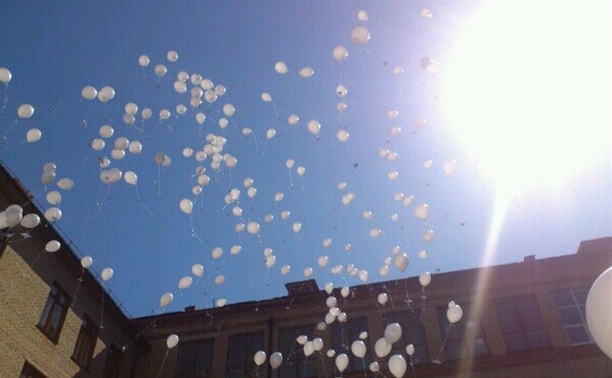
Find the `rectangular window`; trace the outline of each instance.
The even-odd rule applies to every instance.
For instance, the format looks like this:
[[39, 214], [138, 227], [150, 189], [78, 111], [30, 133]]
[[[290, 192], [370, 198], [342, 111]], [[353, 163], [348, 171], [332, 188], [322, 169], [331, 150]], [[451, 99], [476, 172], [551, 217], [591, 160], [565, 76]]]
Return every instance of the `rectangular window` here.
[[192, 341], [179, 343], [179, 346], [177, 362], [176, 378], [198, 378], [211, 377], [213, 364], [214, 338]]
[[397, 323], [402, 327], [402, 336], [401, 340], [393, 344], [393, 348], [389, 355], [405, 353], [405, 347], [410, 344], [414, 345], [415, 351], [412, 357], [413, 364], [417, 364], [429, 362], [429, 358], [425, 334], [423, 325], [419, 316], [410, 311], [409, 311], [386, 314], [383, 320], [383, 330], [388, 324]]
[[[265, 367], [258, 368], [254, 361], [254, 356], [257, 351], [264, 349], [264, 335], [263, 331], [258, 333], [251, 333], [232, 336], [229, 341], [229, 348], [228, 352], [226, 377], [231, 378], [236, 378], [256, 376], [259, 369], [265, 369]], [[259, 374], [264, 374], [260, 372]]]
[[556, 292], [553, 296], [558, 309], [561, 320], [569, 340], [570, 345], [578, 345], [592, 343], [592, 338], [588, 330], [586, 322], [585, 310], [586, 298], [588, 294], [588, 288], [582, 288], [580, 289], [568, 289]]
[[495, 305], [501, 329], [505, 340], [507, 352], [548, 347], [550, 343], [543, 319], [541, 315], [537, 301], [533, 295], [523, 295], [509, 298], [502, 298], [495, 300]]
[[52, 342], [57, 343], [70, 303], [70, 299], [66, 291], [55, 282], [51, 288], [50, 293], [38, 324], [38, 327]]
[[103, 378], [113, 378], [119, 376], [121, 369], [122, 362], [123, 358], [123, 353], [114, 345], [112, 345], [108, 348], [106, 361], [104, 370], [103, 374]]
[[99, 328], [89, 316], [85, 316], [82, 322], [73, 353], [72, 359], [82, 367], [87, 369], [93, 354], [98, 336]]
[[[331, 349], [335, 349], [336, 355], [344, 353], [349, 357], [349, 364], [344, 373], [359, 371], [365, 371], [369, 370], [369, 366], [372, 361], [370, 355], [368, 347], [366, 350], [366, 354], [364, 358], [359, 358], [353, 355], [351, 351], [351, 346], [354, 341], [360, 340], [359, 336], [363, 332], [367, 332], [367, 318], [352, 318], [345, 322], [334, 322], [331, 328], [332, 336], [332, 345]], [[367, 344], [369, 339], [366, 338], [363, 342]]]
[[19, 378], [46, 378], [46, 376], [39, 371], [26, 361], [24, 364], [21, 372]]
[[463, 310], [463, 317], [457, 322], [451, 325], [447, 318], [447, 312], [448, 306], [441, 306], [437, 307], [438, 320], [445, 342], [443, 352], [448, 360], [454, 360], [469, 357], [473, 357], [490, 354], [482, 329], [479, 324], [477, 315], [471, 312], [471, 305], [462, 303], [460, 305]]
[[309, 340], [313, 340], [314, 328], [312, 325], [302, 326], [281, 329], [279, 333], [280, 343], [280, 351], [285, 359], [279, 369], [279, 377], [286, 378], [304, 378], [317, 377], [316, 360], [315, 355], [306, 357], [303, 351], [303, 346], [299, 344], [296, 340], [301, 335], [307, 336]]

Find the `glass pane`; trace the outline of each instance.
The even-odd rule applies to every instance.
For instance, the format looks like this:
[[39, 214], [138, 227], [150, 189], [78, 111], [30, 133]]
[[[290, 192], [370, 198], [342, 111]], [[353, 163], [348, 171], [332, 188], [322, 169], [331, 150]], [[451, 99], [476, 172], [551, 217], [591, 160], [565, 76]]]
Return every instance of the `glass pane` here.
[[582, 318], [578, 308], [574, 307], [570, 307], [566, 308], [559, 309], [562, 324], [565, 325], [582, 324]]
[[580, 344], [589, 343], [590, 341], [588, 334], [584, 326], [579, 326], [575, 327], [566, 327], [566, 331], [571, 345], [575, 345]]
[[588, 289], [574, 289], [574, 295], [578, 304], [580, 305], [584, 305], [586, 303], [586, 299], [588, 294]]

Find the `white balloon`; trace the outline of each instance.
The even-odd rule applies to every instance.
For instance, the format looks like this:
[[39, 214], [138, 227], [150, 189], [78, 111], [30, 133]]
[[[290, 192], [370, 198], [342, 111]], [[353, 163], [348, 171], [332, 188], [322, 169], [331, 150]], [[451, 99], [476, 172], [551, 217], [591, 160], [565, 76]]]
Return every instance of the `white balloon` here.
[[263, 92], [262, 94], [261, 92], [261, 99], [265, 102], [271, 102], [272, 100], [272, 99], [271, 95], [267, 92]]
[[250, 222], [247, 226], [247, 231], [251, 234], [259, 234], [260, 229], [260, 225], [256, 222]]
[[60, 249], [61, 245], [59, 241], [55, 240], [50, 240], [52, 241], [47, 242], [45, 247], [45, 251], [48, 252], [52, 253], [56, 252]]
[[5, 83], [3, 84], [8, 84], [10, 81], [12, 77], [12, 73], [8, 69], [4, 67], [0, 67], [0, 82]]
[[372, 362], [369, 366], [370, 371], [376, 373], [380, 371], [380, 367], [378, 362]]
[[179, 337], [175, 334], [171, 334], [173, 335], [168, 336], [167, 341], [166, 339], [167, 348], [170, 349], [171, 349], [177, 346], [179, 342]]
[[315, 351], [320, 351], [323, 349], [324, 345], [323, 340], [320, 338], [314, 338], [312, 341], [313, 347]]
[[298, 72], [299, 76], [300, 76], [303, 78], [309, 78], [313, 76], [314, 72], [315, 71], [311, 68], [313, 67], [305, 66]]
[[211, 251], [211, 255], [213, 259], [217, 259], [221, 257], [223, 254], [223, 249], [220, 247], [216, 247]]
[[129, 144], [128, 149], [130, 153], [137, 155], [141, 153], [143, 148], [142, 144], [138, 141], [131, 141]]
[[180, 208], [185, 214], [190, 215], [192, 212], [193, 208], [193, 204], [191, 200], [185, 198], [181, 200], [179, 206]]
[[297, 115], [293, 114], [288, 117], [288, 123], [291, 125], [296, 125], [299, 121], [299, 117]]
[[194, 264], [191, 270], [194, 275], [198, 277], [202, 277], [204, 269], [202, 265], [200, 264]]
[[265, 352], [260, 350], [261, 351], [257, 351], [254, 356], [254, 361], [258, 367], [264, 364], [266, 359], [266, 354]]
[[402, 335], [402, 330], [401, 326], [397, 323], [391, 323], [386, 326], [384, 333], [384, 337], [387, 342], [387, 343], [392, 344], [400, 340], [400, 339]]
[[335, 60], [342, 62], [343, 61], [348, 57], [348, 50], [345, 46], [341, 45], [337, 45], [333, 50], [332, 54]]
[[444, 173], [448, 176], [450, 176], [454, 173], [455, 169], [456, 162], [453, 158], [452, 160], [448, 160], [443, 163], [443, 169]]
[[347, 355], [343, 353], [344, 354], [337, 355], [335, 360], [335, 364], [337, 368], [340, 372], [343, 372], [348, 366], [349, 360]]
[[350, 135], [349, 134], [347, 130], [342, 129], [337, 132], [337, 138], [340, 142], [344, 142], [343, 143], [348, 141]]
[[385, 305], [387, 303], [388, 299], [388, 295], [385, 293], [380, 293], [377, 298], [378, 303], [382, 304], [380, 305]]
[[36, 214], [32, 213], [26, 215], [22, 218], [20, 223], [23, 227], [32, 229], [40, 224], [40, 217]]
[[227, 300], [225, 298], [221, 298], [216, 301], [216, 306], [219, 307], [223, 307], [227, 304]]
[[354, 355], [359, 358], [364, 358], [367, 350], [365, 343], [361, 340], [357, 340], [353, 342], [351, 346], [351, 350]]
[[143, 68], [148, 66], [150, 62], [150, 58], [146, 55], [141, 55], [138, 60], [139, 65], [143, 67]]
[[362, 26], [357, 26], [351, 33], [351, 37], [352, 41], [356, 44], [361, 44], [361, 45], [365, 44], [369, 41], [371, 36], [369, 30], [366, 28]]
[[431, 275], [428, 271], [424, 271], [426, 272], [421, 273], [419, 277], [419, 281], [422, 286], [425, 287], [429, 285], [431, 281]]
[[402, 272], [404, 272], [409, 265], [409, 260], [406, 254], [404, 253], [402, 254], [398, 254], [395, 256], [394, 263], [397, 269], [398, 269]]
[[283, 62], [281, 61], [277, 61], [279, 62], [276, 62], [274, 67], [276, 72], [280, 74], [285, 74], [289, 72], [288, 69], [287, 65]]
[[193, 282], [192, 277], [188, 276], [185, 276], [179, 280], [178, 287], [180, 289], [185, 289], [191, 286], [192, 282]]
[[19, 118], [26, 119], [31, 118], [34, 113], [34, 107], [30, 104], [25, 103], [25, 104], [20, 105], [17, 112]]
[[62, 178], [57, 182], [57, 186], [62, 189], [65, 190], [69, 190], [73, 188], [75, 183], [74, 182], [72, 179], [68, 178]]
[[308, 122], [307, 127], [309, 132], [314, 135], [318, 135], [319, 134], [321, 129], [321, 125], [317, 120], [313, 119]]
[[281, 268], [281, 274], [283, 275], [287, 275], [290, 271], [291, 268], [290, 265], [283, 265]]
[[413, 344], [408, 344], [406, 347], [406, 353], [410, 356], [412, 356], [414, 354], [415, 350], [415, 348]]
[[92, 257], [88, 256], [84, 256], [81, 260], [81, 266], [85, 269], [86, 269], [92, 266], [93, 262], [93, 261]]
[[447, 318], [450, 323], [453, 324], [457, 322], [461, 319], [463, 315], [463, 311], [461, 307], [453, 302], [450, 302], [447, 311]]
[[304, 277], [308, 278], [312, 276], [313, 272], [313, 269], [309, 267], [304, 269]]
[[341, 288], [341, 294], [343, 298], [347, 298], [350, 293], [350, 288], [346, 286], [345, 286]]
[[405, 373], [407, 368], [407, 364], [404, 358], [400, 355], [393, 355], [389, 360], [389, 369], [392, 374], [397, 378], [399, 378], [403, 377]]
[[174, 298], [172, 293], [168, 292], [166, 293], [164, 293], [160, 298], [160, 307], [164, 307], [168, 305], [173, 302]]
[[283, 357], [281, 353], [279, 352], [273, 352], [269, 359], [270, 367], [271, 365], [272, 369], [276, 369], [280, 367], [283, 361]]
[[152, 110], [150, 108], [146, 108], [142, 110], [141, 115], [141, 116], [143, 120], [150, 119], [152, 115]]
[[104, 125], [100, 127], [99, 131], [99, 135], [103, 138], [107, 138], [111, 137], [114, 133], [114, 129], [109, 125]]
[[112, 87], [108, 86], [103, 86], [98, 93], [98, 98], [101, 102], [105, 103], [113, 99], [115, 95], [115, 91]]
[[392, 348], [392, 345], [386, 341], [384, 337], [379, 339], [378, 339], [375, 344], [375, 351], [376, 355], [380, 358], [386, 357], [390, 352]]
[[56, 207], [51, 207], [45, 211], [45, 219], [51, 223], [55, 222], [60, 220], [62, 216], [62, 213], [60, 209]]
[[224, 114], [228, 117], [230, 117], [235, 113], [235, 109], [233, 105], [229, 103], [228, 103], [224, 105], [222, 109]]
[[104, 268], [101, 273], [101, 278], [104, 280], [102, 281], [107, 281], [111, 279], [113, 277], [114, 273], [113, 269], [109, 267], [105, 268]]
[[612, 316], [612, 297], [610, 293], [612, 292], [612, 266], [600, 274], [591, 286], [588, 293], [586, 301], [586, 319], [589, 330], [595, 342], [602, 351], [610, 358], [612, 358]]
[[167, 73], [167, 68], [166, 66], [162, 64], [159, 64], [155, 66], [154, 71], [157, 76], [161, 78], [162, 77]]
[[225, 276], [223, 275], [217, 275], [214, 280], [215, 284], [220, 285], [224, 283], [225, 281]]
[[46, 198], [48, 203], [52, 205], [59, 205], [62, 199], [62, 197], [60, 193], [56, 191], [50, 191], [49, 193], [48, 191]]

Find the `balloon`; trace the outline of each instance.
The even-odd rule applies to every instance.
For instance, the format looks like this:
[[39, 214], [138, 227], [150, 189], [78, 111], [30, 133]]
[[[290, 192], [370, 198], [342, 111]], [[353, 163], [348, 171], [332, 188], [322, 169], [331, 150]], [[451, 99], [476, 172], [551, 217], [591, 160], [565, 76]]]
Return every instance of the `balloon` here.
[[265, 263], [268, 268], [270, 268], [275, 265], [276, 261], [276, 257], [273, 255], [266, 257]]
[[369, 41], [371, 36], [369, 30], [366, 28], [362, 26], [357, 26], [351, 33], [351, 37], [352, 41], [356, 44], [361, 44], [361, 45], [365, 44]]
[[376, 355], [380, 358], [382, 358], [388, 355], [392, 349], [392, 345], [385, 340], [385, 338], [381, 338], [376, 341], [375, 346], [375, 351]]
[[412, 356], [414, 354], [415, 350], [415, 348], [413, 344], [408, 344], [406, 347], [406, 353], [410, 356]]
[[0, 81], [5, 84], [8, 84], [10, 81], [12, 77], [12, 73], [7, 69], [8, 68], [0, 67]]
[[288, 69], [287, 65], [283, 62], [281, 61], [277, 61], [279, 62], [276, 62], [274, 67], [276, 72], [280, 74], [285, 74], [289, 72]]
[[233, 105], [229, 103], [228, 103], [224, 105], [222, 109], [224, 114], [228, 117], [230, 117], [235, 113], [235, 109]]
[[403, 377], [406, 371], [407, 367], [407, 365], [405, 359], [400, 355], [393, 355], [389, 360], [389, 369], [392, 374], [397, 378], [399, 378]]
[[290, 265], [283, 265], [281, 268], [281, 274], [283, 275], [287, 275], [290, 271], [291, 268]]
[[257, 366], [259, 366], [263, 365], [266, 359], [266, 354], [265, 352], [260, 350], [261, 351], [257, 351], [254, 356], [254, 362], [255, 362]]
[[111, 152], [111, 157], [116, 160], [120, 160], [124, 158], [126, 154], [125, 151], [126, 150], [117, 149], [113, 149]]
[[329, 349], [326, 354], [329, 358], [333, 358], [335, 355], [335, 350], [331, 349]]
[[81, 266], [85, 269], [86, 269], [92, 266], [93, 262], [93, 261], [92, 257], [88, 256], [84, 256], [81, 260]]
[[179, 57], [177, 52], [173, 50], [169, 50], [171, 51], [168, 51], [167, 56], [168, 61], [172, 62], [176, 62], [178, 60], [178, 56]]
[[160, 120], [167, 120], [170, 116], [171, 114], [169, 110], [167, 109], [162, 109], [159, 114], [160, 118]]
[[92, 86], [85, 86], [82, 90], [81, 95], [84, 99], [88, 100], [92, 100], [96, 98], [98, 94], [98, 92], [96, 88]]
[[328, 308], [333, 308], [337, 306], [337, 299], [333, 296], [329, 296], [326, 300], [326, 304]]
[[225, 276], [223, 275], [217, 275], [214, 280], [215, 284], [220, 285], [224, 283], [225, 281]]
[[129, 152], [137, 155], [141, 153], [143, 148], [142, 144], [138, 141], [133, 141], [129, 143], [128, 148]]
[[309, 78], [313, 76], [314, 72], [314, 71], [311, 67], [307, 66], [305, 66], [298, 72], [299, 76], [300, 76], [303, 78]]
[[333, 283], [329, 282], [325, 284], [324, 288], [327, 294], [331, 294], [333, 291], [334, 286]]
[[423, 233], [422, 238], [423, 242], [429, 242], [433, 240], [435, 235], [433, 230], [429, 229], [431, 230], [427, 230]]
[[182, 199], [179, 204], [180, 209], [186, 214], [189, 215], [192, 213], [193, 208], [193, 204], [191, 200], [184, 198], [186, 199]]
[[300, 222], [295, 222], [292, 227], [293, 232], [295, 233], [299, 233], [301, 231], [302, 225]]
[[216, 301], [216, 306], [219, 307], [223, 307], [227, 304], [227, 300], [225, 298], [221, 298]]
[[421, 220], [427, 220], [429, 212], [427, 204], [424, 203], [417, 206], [414, 211], [416, 217]]
[[337, 132], [337, 139], [341, 142], [347, 142], [349, 138], [349, 134], [347, 130], [342, 129]]
[[108, 86], [103, 86], [98, 93], [98, 98], [101, 102], [105, 103], [109, 101], [114, 98], [115, 94], [115, 90], [112, 87]]
[[602, 351], [610, 358], [612, 358], [612, 318], [610, 315], [612, 312], [612, 297], [610, 294], [612, 290], [612, 266], [600, 274], [591, 286], [588, 293], [586, 301], [586, 319], [589, 330], [595, 342]]
[[259, 234], [260, 229], [260, 225], [256, 222], [250, 222], [247, 226], [247, 231], [251, 234]]
[[221, 257], [223, 254], [223, 249], [220, 247], [216, 247], [212, 249], [211, 255], [213, 259], [217, 259]]
[[320, 338], [314, 338], [312, 341], [313, 347], [315, 351], [320, 351], [323, 349], [324, 345], [323, 340]]
[[347, 298], [350, 293], [350, 288], [346, 286], [345, 286], [341, 288], [341, 294], [343, 298]]
[[344, 354], [337, 355], [335, 360], [335, 364], [337, 368], [340, 372], [343, 372], [348, 366], [349, 360], [347, 355], [343, 353]]
[[401, 326], [397, 323], [391, 323], [386, 326], [384, 333], [384, 337], [387, 342], [387, 343], [392, 344], [400, 340], [400, 339], [402, 335], [402, 330]]
[[285, 220], [287, 220], [290, 216], [290, 212], [287, 210], [283, 210], [281, 213], [281, 218]]
[[398, 76], [403, 74], [404, 73], [404, 69], [400, 66], [396, 65], [393, 69], [393, 73]]
[[57, 240], [51, 240], [46, 244], [45, 249], [48, 252], [52, 253], [56, 252], [60, 249], [61, 245]]
[[101, 273], [101, 278], [105, 281], [107, 281], [111, 279], [114, 274], [114, 272], [112, 268], [108, 267], [106, 268], [104, 268]]
[[432, 12], [428, 8], [424, 8], [421, 12], [421, 17], [424, 18], [431, 18], [432, 16]]
[[25, 103], [19, 106], [17, 113], [19, 118], [26, 119], [31, 118], [34, 113], [34, 107], [30, 104]]
[[279, 352], [274, 352], [270, 357], [269, 362], [272, 368], [272, 369], [276, 369], [281, 366], [281, 365], [283, 361], [283, 357], [281, 353]]
[[288, 117], [288, 123], [291, 125], [296, 125], [299, 121], [299, 117], [297, 115], [293, 114]]
[[272, 128], [267, 130], [266, 135], [267, 139], [273, 139], [276, 135], [276, 130]]
[[335, 60], [342, 62], [343, 61], [348, 57], [348, 50], [345, 46], [341, 45], [337, 45], [333, 50], [332, 54]]
[[209, 103], [213, 103], [217, 100], [218, 96], [214, 90], [209, 89], [204, 93], [204, 97], [207, 102]]
[[141, 55], [138, 60], [139, 65], [143, 67], [143, 68], [148, 66], [150, 62], [150, 58], [146, 55]]
[[169, 335], [166, 341], [168, 349], [171, 349], [177, 346], [179, 341], [179, 337], [175, 334]]
[[312, 341], [308, 341], [304, 344], [303, 349], [304, 355], [307, 357], [313, 354], [315, 350], [314, 351], [314, 346]]
[[74, 186], [74, 182], [72, 179], [68, 178], [62, 178], [57, 182], [57, 186], [62, 189], [65, 190], [69, 190], [73, 188]]
[[454, 160], [449, 160], [444, 162], [443, 166], [443, 170], [444, 172], [447, 176], [451, 176], [454, 173], [456, 161], [453, 159]]
[[399, 172], [397, 171], [389, 171], [387, 177], [389, 178], [387, 179], [393, 180], [397, 179], [399, 175]]
[[261, 95], [261, 99], [265, 102], [271, 102], [272, 100], [272, 99], [271, 95], [267, 92], [263, 92]]
[[372, 362], [369, 366], [369, 368], [371, 372], [379, 372], [380, 368], [380, 367], [378, 362]]
[[357, 16], [360, 21], [364, 21], [364, 22], [368, 20], [368, 15], [366, 11], [362, 10], [360, 10], [357, 15]]
[[463, 315], [463, 311], [461, 307], [453, 302], [454, 301], [451, 301], [447, 310], [447, 318], [450, 323], [453, 324], [457, 322], [461, 319]]
[[366, 347], [365, 343], [361, 340], [357, 340], [353, 342], [351, 346], [351, 350], [354, 355], [359, 358], [364, 358], [366, 353]]
[[308, 277], [312, 276], [313, 272], [313, 269], [309, 267], [304, 269], [304, 277], [308, 278]]
[[406, 254], [404, 253], [402, 254], [398, 254], [395, 256], [394, 263], [397, 268], [398, 269], [402, 272], [404, 272], [409, 265], [409, 260]]
[[145, 120], [151, 118], [152, 114], [152, 110], [150, 108], [146, 108], [142, 110], [141, 115], [142, 119]]
[[192, 277], [188, 276], [185, 276], [179, 280], [178, 287], [180, 289], [185, 289], [192, 285]]
[[56, 207], [53, 207], [46, 210], [44, 215], [46, 220], [52, 223], [61, 219], [62, 215], [62, 213], [60, 209]]
[[40, 223], [40, 217], [36, 214], [31, 213], [24, 216], [21, 221], [21, 225], [26, 228], [33, 228], [39, 225]]
[[103, 138], [107, 138], [111, 137], [114, 133], [114, 129], [109, 125], [103, 125], [99, 130], [99, 135]]
[[5, 211], [5, 219], [8, 226], [9, 227], [13, 227], [17, 225], [22, 221], [23, 215], [23, 209], [18, 205], [10, 205]]
[[167, 69], [166, 66], [162, 64], [159, 64], [155, 66], [154, 71], [157, 76], [161, 78], [162, 77], [167, 73]]
[[203, 266], [200, 264], [194, 264], [191, 270], [194, 275], [198, 277], [202, 277], [203, 273]]
[[370, 230], [370, 234], [369, 232], [371, 238], [377, 238], [381, 235], [382, 231], [379, 229], [378, 229], [375, 228]]
[[388, 295], [385, 293], [380, 293], [378, 296], [377, 300], [381, 305], [385, 305], [387, 303], [388, 299]]
[[174, 298], [172, 293], [168, 292], [166, 293], [164, 293], [160, 298], [160, 307], [164, 307], [168, 305], [173, 302]]
[[318, 135], [320, 133], [321, 125], [318, 121], [313, 119], [314, 120], [310, 120], [307, 125], [309, 132], [314, 135]]
[[431, 276], [429, 272], [427, 271], [426, 271], [422, 273], [421, 274], [419, 277], [419, 281], [422, 286], [425, 287], [429, 285], [431, 281]]

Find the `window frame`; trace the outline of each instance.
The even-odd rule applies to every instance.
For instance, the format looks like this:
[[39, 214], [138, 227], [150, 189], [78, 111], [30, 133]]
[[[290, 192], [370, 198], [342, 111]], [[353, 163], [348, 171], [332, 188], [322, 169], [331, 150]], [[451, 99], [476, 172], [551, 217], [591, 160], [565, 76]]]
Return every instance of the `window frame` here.
[[[438, 317], [438, 322], [442, 335], [443, 340], [445, 340], [443, 352], [445, 360], [458, 360], [466, 358], [473, 358], [481, 356], [487, 356], [491, 354], [485, 334], [481, 324], [477, 321], [478, 317], [473, 311], [471, 303], [459, 303], [463, 310], [463, 317], [457, 322], [451, 325], [447, 317], [448, 305], [443, 305], [437, 306], [436, 310]], [[474, 331], [470, 331], [470, 322], [472, 325], [476, 324], [478, 328]], [[478, 341], [483, 339], [483, 344], [479, 346]], [[453, 352], [449, 357], [449, 351], [452, 347]], [[464, 351], [472, 351], [470, 356]], [[465, 336], [471, 336], [469, 339]]]
[[[216, 339], [213, 337], [199, 339], [186, 341], [179, 343], [176, 367], [174, 376], [177, 378], [197, 377], [198, 372], [204, 370], [205, 376], [211, 376], [214, 371], [214, 362], [215, 340]], [[186, 366], [191, 369], [185, 369]], [[196, 358], [189, 359], [194, 356]]]
[[[298, 344], [296, 338], [301, 335], [306, 335], [309, 340], [313, 340], [315, 331], [311, 324], [280, 328], [278, 333], [279, 349], [283, 356], [283, 362], [277, 371], [277, 377], [316, 378], [318, 372], [317, 361], [315, 357], [310, 358], [305, 356], [303, 352], [303, 346]], [[314, 375], [308, 375], [302, 374], [314, 366]], [[289, 350], [285, 350], [285, 348], [290, 343]], [[287, 337], [287, 343], [284, 342], [284, 337]], [[288, 336], [292, 337], [289, 340]]]
[[116, 377], [121, 370], [121, 366], [123, 361], [123, 353], [115, 344], [111, 344], [107, 349], [107, 355], [104, 369], [102, 377], [105, 378], [112, 378]]
[[[351, 351], [353, 341], [361, 340], [359, 336], [361, 332], [368, 332], [368, 326], [367, 317], [363, 317], [350, 318], [345, 322], [334, 321], [331, 326], [331, 348], [335, 350], [337, 355], [343, 353], [347, 355], [349, 359], [349, 363], [346, 369], [341, 373], [362, 372], [368, 372], [370, 363], [373, 362], [369, 346], [369, 338], [362, 340], [367, 346], [364, 358], [356, 357]], [[334, 362], [332, 358], [332, 369], [336, 369]], [[354, 329], [360, 325], [363, 325], [363, 329]], [[338, 332], [340, 332], [340, 340], [337, 339]]]
[[[524, 294], [516, 296], [497, 298], [494, 301], [500, 329], [503, 336], [506, 347], [506, 352], [509, 353], [547, 348], [551, 346], [550, 338], [537, 300], [533, 294]], [[515, 347], [510, 340], [518, 340], [522, 339], [523, 346]], [[545, 335], [546, 345], [536, 345], [540, 341], [544, 341], [537, 336]], [[514, 329], [507, 328], [511, 322], [514, 323]], [[505, 312], [503, 306], [508, 307]]]
[[[58, 342], [64, 322], [71, 304], [72, 299], [64, 288], [56, 281], [52, 285], [40, 318], [37, 327], [45, 336], [55, 344]], [[55, 329], [52, 328], [55, 321], [57, 323]]]
[[41, 372], [39, 370], [26, 360], [21, 370], [19, 378], [46, 378], [48, 377]]
[[[231, 374], [237, 374], [241, 377], [249, 373], [248, 368], [251, 361], [256, 370], [264, 369], [266, 368], [265, 363], [263, 367], [257, 367], [254, 362], [253, 358], [256, 352], [260, 350], [264, 350], [265, 344], [265, 335], [264, 331], [258, 331], [252, 332], [231, 335], [228, 340], [228, 346], [226, 366], [226, 377], [234, 376]], [[241, 366], [233, 368], [233, 357], [238, 357], [242, 356]], [[244, 340], [246, 341], [238, 344], [241, 348], [235, 349], [233, 348], [234, 342]]]
[[[395, 323], [401, 324], [402, 332], [401, 340], [393, 344], [390, 355], [405, 353], [405, 347], [410, 344], [411, 344], [416, 348], [412, 358], [412, 361], [414, 365], [427, 363], [431, 361], [428, 350], [427, 337], [425, 333], [425, 328], [420, 316], [409, 310], [404, 311], [397, 311], [389, 313], [383, 315], [383, 320], [382, 324], [384, 330], [388, 324]], [[416, 332], [421, 333], [422, 343], [411, 339], [410, 335]], [[415, 322], [418, 326], [414, 326]]]
[[[85, 315], [82, 321], [80, 330], [79, 331], [71, 359], [84, 369], [88, 370], [90, 362], [94, 354], [99, 334], [99, 326], [87, 315]], [[85, 349], [89, 347], [89, 351]]]
[[[586, 314], [585, 310], [586, 304], [586, 294], [588, 294], [588, 288], [582, 288], [567, 288], [553, 292], [553, 298], [559, 314], [561, 324], [566, 334], [570, 346], [586, 345], [594, 343], [594, 341], [588, 327], [586, 320]], [[565, 324], [562, 311], [568, 309], [576, 309], [580, 317], [581, 321], [580, 323], [575, 323]], [[577, 329], [582, 328], [586, 334], [588, 340], [580, 342], [573, 342], [568, 329]], [[562, 304], [558, 299], [558, 295], [563, 293], [567, 293], [571, 296], [572, 304]], [[586, 292], [584, 296], [584, 302], [578, 300], [577, 291]]]

